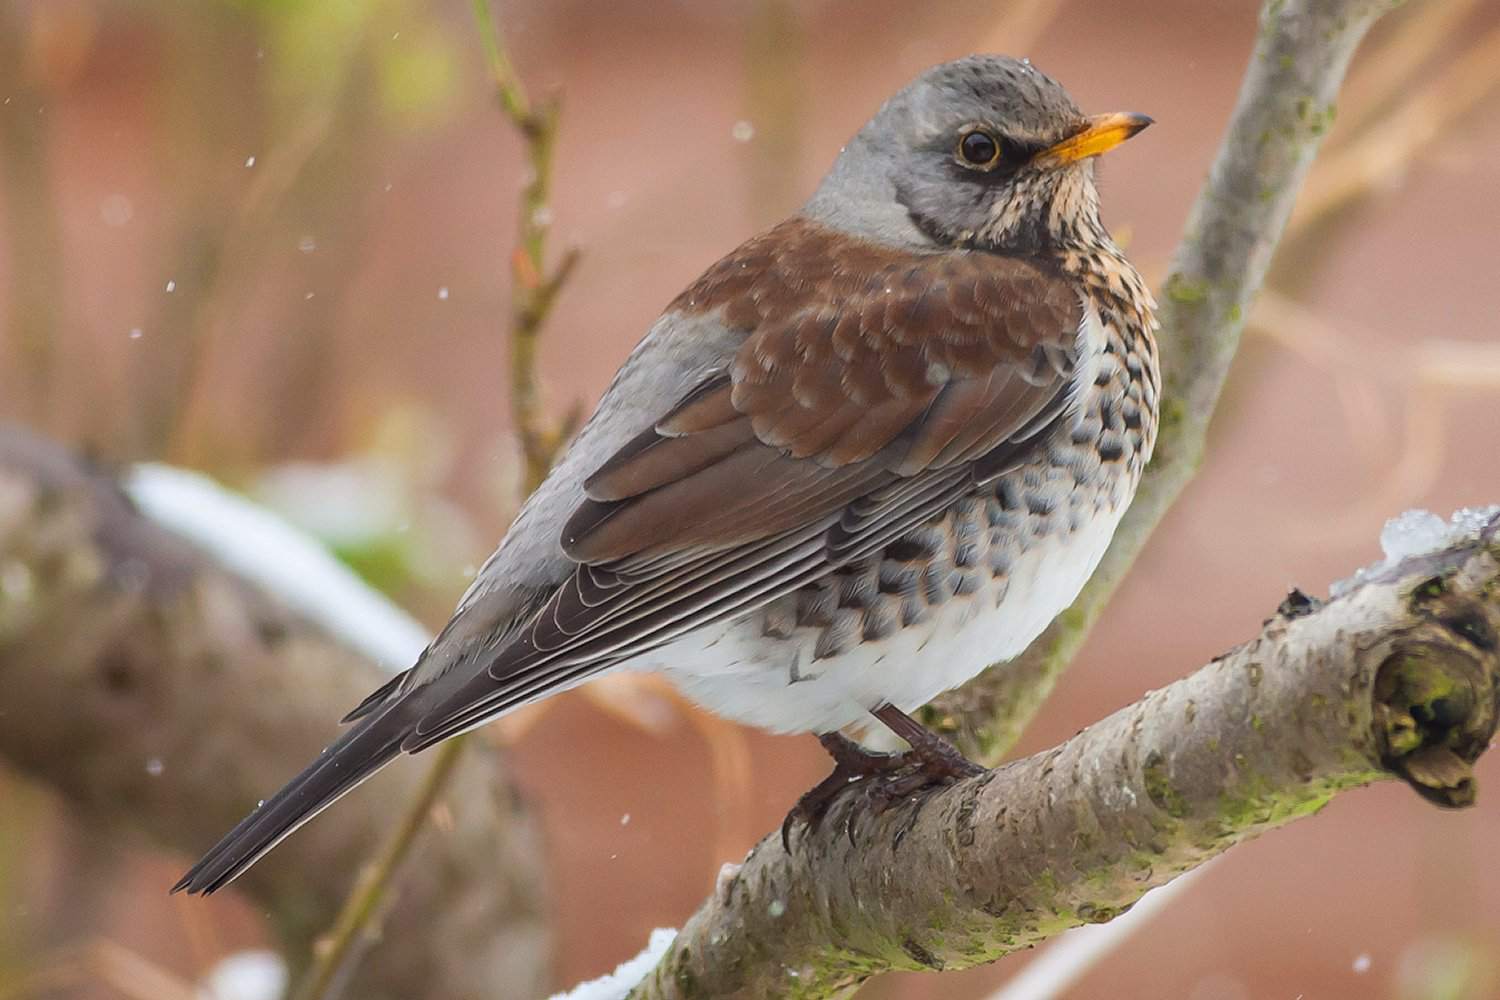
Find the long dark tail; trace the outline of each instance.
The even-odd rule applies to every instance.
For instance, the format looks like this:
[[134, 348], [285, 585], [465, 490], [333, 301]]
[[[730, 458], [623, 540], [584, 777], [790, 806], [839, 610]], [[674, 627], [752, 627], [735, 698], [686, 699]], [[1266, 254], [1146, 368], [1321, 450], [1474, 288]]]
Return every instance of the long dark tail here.
[[212, 893], [235, 879], [292, 832], [385, 765], [400, 752], [403, 739], [411, 732], [415, 714], [410, 703], [399, 697], [384, 707], [368, 712], [360, 722], [330, 745], [314, 762], [237, 825], [176, 883], [171, 892]]

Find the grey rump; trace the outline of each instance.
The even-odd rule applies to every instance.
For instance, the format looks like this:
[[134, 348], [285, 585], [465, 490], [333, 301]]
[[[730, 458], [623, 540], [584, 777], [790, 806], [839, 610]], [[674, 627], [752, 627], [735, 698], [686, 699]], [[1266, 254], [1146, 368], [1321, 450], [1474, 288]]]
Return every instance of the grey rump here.
[[1132, 494], [1155, 437], [1158, 384], [1150, 295], [1100, 223], [1091, 160], [1146, 125], [1140, 116], [1083, 116], [1060, 86], [1024, 62], [979, 55], [934, 68], [889, 100], [850, 142], [802, 213], [740, 246], [676, 298], [625, 362], [588, 423], [522, 512], [421, 661], [350, 713], [353, 725], [307, 769], [228, 834], [176, 887], [206, 893], [225, 885], [291, 831], [400, 752], [413, 752], [612, 668], [659, 669], [713, 711], [780, 731], [831, 732], [892, 708], [899, 715], [1023, 648], [1075, 595], [1094, 568]]

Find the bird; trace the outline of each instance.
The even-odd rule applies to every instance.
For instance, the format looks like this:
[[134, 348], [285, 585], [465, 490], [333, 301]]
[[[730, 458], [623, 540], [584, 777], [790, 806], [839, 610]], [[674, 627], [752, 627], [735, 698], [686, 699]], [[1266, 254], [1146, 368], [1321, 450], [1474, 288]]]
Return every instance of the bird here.
[[[1084, 115], [1060, 84], [1023, 59], [977, 54], [932, 67], [887, 100], [843, 148], [803, 208], [717, 261], [670, 303], [623, 363], [591, 416], [526, 503], [441, 630], [414, 665], [372, 693], [342, 720], [347, 727], [309, 766], [247, 816], [183, 876], [173, 890], [209, 894], [232, 881], [290, 833], [397, 756], [416, 752], [611, 670], [658, 671], [710, 712], [779, 733], [814, 733], [835, 760], [834, 772], [793, 809], [811, 821], [844, 786], [865, 778], [947, 783], [979, 769], [909, 714], [993, 664], [1018, 656], [1073, 599], [1093, 572], [1133, 495], [1156, 438], [1160, 384], [1152, 294], [1101, 222], [1095, 160], [1152, 123], [1144, 114]], [[909, 745], [901, 754], [878, 753], [848, 737], [878, 720]]]

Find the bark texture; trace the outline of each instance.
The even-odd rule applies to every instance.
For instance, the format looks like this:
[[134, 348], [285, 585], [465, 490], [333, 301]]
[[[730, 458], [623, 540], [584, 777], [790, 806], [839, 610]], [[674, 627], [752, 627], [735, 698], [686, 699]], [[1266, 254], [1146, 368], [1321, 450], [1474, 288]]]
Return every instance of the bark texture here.
[[1235, 108], [1210, 175], [1193, 208], [1161, 294], [1159, 342], [1164, 366], [1160, 432], [1152, 461], [1102, 563], [1077, 601], [1018, 658], [995, 668], [928, 707], [925, 720], [953, 738], [972, 758], [995, 762], [1012, 746], [1076, 653], [1153, 530], [1200, 466], [1210, 421], [1239, 342], [1245, 320], [1321, 140], [1332, 123], [1337, 93], [1352, 55], [1371, 25], [1397, 4], [1392, 0], [1268, 0], [1262, 11], [1260, 29]]
[[[261, 591], [215, 566], [194, 547], [139, 515], [109, 476], [16, 428], [0, 427], [0, 757], [61, 793], [104, 831], [135, 827], [163, 847], [191, 856], [205, 849], [264, 796], [306, 763], [332, 736], [332, 723], [388, 676]], [[404, 872], [381, 928], [382, 939], [359, 967], [344, 994], [363, 998], [542, 994], [547, 978], [548, 942], [538, 829], [490, 751], [471, 755], [440, 803], [445, 818], [419, 847], [420, 861]], [[235, 885], [268, 909], [294, 963], [308, 956], [314, 937], [329, 926], [364, 859], [399, 816], [424, 768], [398, 763], [291, 838]]]
[[1080, 923], [1110, 920], [1149, 889], [1249, 838], [1316, 811], [1342, 790], [1397, 776], [1439, 806], [1463, 806], [1475, 798], [1471, 763], [1486, 749], [1495, 730], [1500, 673], [1500, 551], [1494, 537], [1499, 518], [1480, 534], [1441, 552], [1407, 560], [1325, 606], [1294, 592], [1256, 638], [1047, 751], [949, 787], [920, 794], [877, 813], [857, 786], [844, 794], [818, 830], [795, 835], [789, 855], [774, 834], [762, 841], [682, 930], [656, 970], [630, 995], [637, 1000], [843, 996], [882, 971], [959, 969], [994, 960]]

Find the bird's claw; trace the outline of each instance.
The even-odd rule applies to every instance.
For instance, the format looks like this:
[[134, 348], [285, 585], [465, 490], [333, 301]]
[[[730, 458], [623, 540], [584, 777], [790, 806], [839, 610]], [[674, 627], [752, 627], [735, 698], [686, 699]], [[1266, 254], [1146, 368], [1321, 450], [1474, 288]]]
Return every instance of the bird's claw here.
[[[836, 732], [818, 737], [835, 761], [834, 772], [801, 797], [784, 819], [781, 829], [782, 847], [789, 852], [791, 829], [798, 820], [810, 832], [816, 831], [839, 795], [852, 785], [858, 785], [864, 793], [867, 812], [877, 816], [901, 800], [926, 789], [943, 786], [984, 773], [984, 768], [968, 760], [952, 746], [935, 737], [901, 754], [871, 753]], [[852, 811], [846, 819], [846, 835], [854, 846], [857, 811]]]

